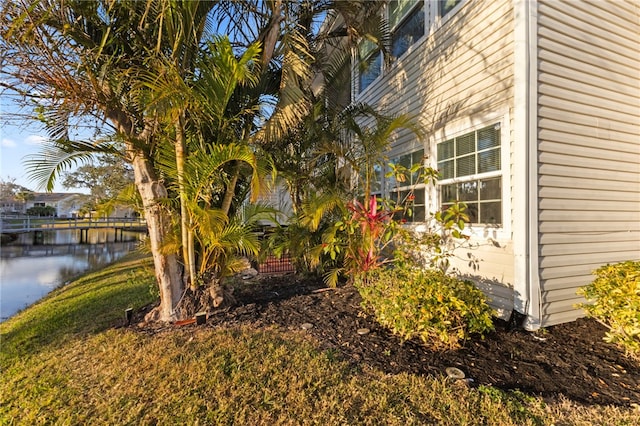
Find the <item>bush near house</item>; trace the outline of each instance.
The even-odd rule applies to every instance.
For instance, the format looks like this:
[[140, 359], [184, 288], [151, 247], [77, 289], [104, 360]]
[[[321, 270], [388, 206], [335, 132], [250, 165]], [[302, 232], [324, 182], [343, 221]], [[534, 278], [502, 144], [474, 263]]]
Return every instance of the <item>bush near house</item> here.
[[628, 261], [612, 265], [606, 265], [594, 271], [596, 278], [592, 283], [578, 290], [578, 294], [584, 295], [588, 303], [579, 305], [591, 317], [604, 324], [609, 330], [604, 337], [605, 341], [618, 344], [630, 355], [634, 357], [640, 357], [640, 261]]
[[54, 207], [50, 206], [35, 206], [30, 208], [26, 210], [27, 215], [32, 216], [47, 217], [51, 217], [56, 216], [56, 210]]
[[[343, 211], [344, 216], [323, 237], [323, 250], [331, 256], [331, 260], [341, 259], [341, 266], [326, 275], [330, 277], [329, 284], [335, 282], [339, 273], [345, 273], [361, 294], [364, 307], [373, 311], [377, 321], [405, 340], [418, 337], [428, 346], [435, 348], [455, 348], [472, 333], [483, 334], [493, 329], [492, 310], [487, 304], [483, 293], [470, 282], [460, 280], [443, 272], [448, 265], [449, 247], [456, 245], [456, 240], [466, 240], [462, 234], [468, 217], [465, 213], [466, 206], [458, 203], [434, 218], [438, 225], [437, 229], [420, 236], [402, 227], [397, 213], [407, 211], [406, 200], [393, 201], [372, 195], [361, 202], [355, 200], [348, 203]], [[427, 253], [432, 253], [433, 258], [426, 260], [416, 254], [416, 247], [421, 247]]]
[[364, 307], [372, 310], [378, 322], [404, 339], [420, 338], [424, 343], [437, 349], [447, 349], [459, 347], [461, 341], [474, 333], [485, 334], [493, 329], [492, 310], [487, 304], [483, 293], [474, 286], [471, 282], [460, 280], [437, 269], [412, 269], [402, 267], [398, 268], [381, 268], [370, 272], [366, 282], [360, 281], [355, 283], [363, 299]]

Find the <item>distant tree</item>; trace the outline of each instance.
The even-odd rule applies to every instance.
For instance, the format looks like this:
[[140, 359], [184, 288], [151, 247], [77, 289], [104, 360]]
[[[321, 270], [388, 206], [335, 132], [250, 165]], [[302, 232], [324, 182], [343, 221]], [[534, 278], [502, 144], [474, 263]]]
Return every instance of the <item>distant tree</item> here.
[[0, 198], [5, 199], [11, 199], [18, 198], [20, 194], [32, 194], [32, 191], [22, 186], [15, 183], [16, 178], [7, 177], [7, 180], [0, 178]]
[[80, 188], [84, 188], [89, 189], [94, 201], [99, 202], [115, 198], [124, 190], [129, 186], [134, 183], [134, 175], [132, 167], [124, 161], [121, 157], [100, 155], [93, 158], [91, 162], [87, 162], [72, 172], [67, 172], [63, 174], [64, 178], [62, 184], [65, 189]]
[[35, 197], [35, 193], [32, 191], [23, 189], [19, 192], [15, 194], [15, 199], [24, 203], [28, 201], [33, 200]]

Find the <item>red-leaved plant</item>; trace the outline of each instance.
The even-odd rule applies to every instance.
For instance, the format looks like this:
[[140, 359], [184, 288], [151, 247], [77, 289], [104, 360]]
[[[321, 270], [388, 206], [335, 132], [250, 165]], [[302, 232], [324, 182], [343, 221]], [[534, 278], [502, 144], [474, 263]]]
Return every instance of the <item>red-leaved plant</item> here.
[[379, 267], [390, 260], [380, 255], [390, 243], [396, 231], [397, 223], [392, 219], [396, 210], [379, 203], [377, 196], [373, 195], [365, 203], [354, 199], [345, 206], [347, 210], [343, 220], [335, 223], [332, 230], [323, 236], [323, 246], [324, 252], [335, 258], [342, 253], [344, 257], [341, 267], [332, 270], [325, 276], [325, 280], [331, 285], [335, 285], [340, 274], [346, 275], [351, 280], [357, 278], [361, 280], [365, 279], [367, 273]]
[[377, 197], [371, 196], [367, 205], [355, 200], [349, 203], [347, 207], [352, 213], [350, 223], [359, 225], [359, 233], [352, 234], [352, 238], [355, 239], [356, 244], [352, 244], [350, 248], [354, 253], [347, 252], [347, 257], [351, 259], [359, 272], [365, 273], [379, 265], [381, 261], [379, 254], [381, 250], [388, 242], [391, 236], [387, 231], [394, 212], [390, 209], [378, 208]]

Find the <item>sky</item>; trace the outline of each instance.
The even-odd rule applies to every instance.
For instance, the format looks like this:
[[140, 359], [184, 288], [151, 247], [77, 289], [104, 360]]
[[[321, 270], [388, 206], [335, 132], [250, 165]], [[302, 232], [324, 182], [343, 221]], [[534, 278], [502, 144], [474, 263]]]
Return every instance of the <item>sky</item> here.
[[17, 124], [8, 124], [4, 119], [5, 111], [2, 111], [3, 119], [0, 131], [0, 178], [5, 181], [11, 181], [15, 178], [15, 183], [32, 190], [42, 191], [34, 182], [30, 181], [26, 173], [24, 161], [25, 157], [39, 152], [39, 148], [46, 137], [37, 127], [30, 126], [24, 128]]
[[[42, 192], [46, 190], [40, 187], [27, 176], [25, 161], [27, 156], [39, 154], [43, 143], [47, 138], [46, 133], [37, 122], [15, 117], [18, 110], [14, 105], [11, 98], [4, 93], [0, 93], [0, 179], [4, 181], [12, 181], [33, 191]], [[81, 189], [63, 189], [59, 178], [53, 192], [88, 192]]]

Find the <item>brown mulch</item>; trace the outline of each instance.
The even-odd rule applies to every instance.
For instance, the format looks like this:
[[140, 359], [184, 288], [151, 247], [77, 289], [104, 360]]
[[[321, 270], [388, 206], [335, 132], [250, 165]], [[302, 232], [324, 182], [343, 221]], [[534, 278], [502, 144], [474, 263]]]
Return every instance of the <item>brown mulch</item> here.
[[[446, 367], [456, 367], [463, 371], [471, 386], [488, 385], [504, 389], [518, 389], [529, 394], [551, 397], [562, 395], [571, 400], [584, 404], [621, 405], [640, 404], [640, 363], [628, 358], [617, 347], [602, 341], [606, 329], [594, 320], [582, 319], [570, 323], [549, 327], [542, 332], [533, 333], [522, 330], [510, 330], [505, 322], [497, 321], [496, 330], [483, 339], [473, 338], [466, 342], [462, 349], [440, 352], [430, 350], [418, 341], [402, 341], [376, 323], [373, 317], [362, 310], [358, 292], [351, 285], [328, 290], [321, 282], [288, 275], [280, 275], [251, 280], [235, 290], [236, 306], [209, 313], [207, 327], [227, 327], [237, 325], [251, 325], [259, 328], [274, 326], [287, 330], [301, 330], [311, 325], [305, 332], [314, 337], [323, 348], [335, 351], [343, 358], [355, 364], [364, 364], [390, 374], [405, 372], [420, 375], [445, 375]], [[358, 329], [369, 329], [368, 334], [359, 334]]]

